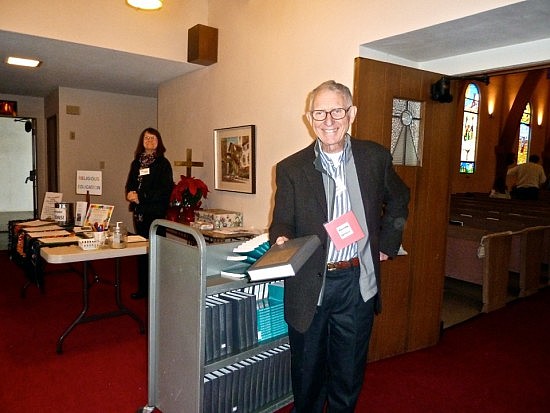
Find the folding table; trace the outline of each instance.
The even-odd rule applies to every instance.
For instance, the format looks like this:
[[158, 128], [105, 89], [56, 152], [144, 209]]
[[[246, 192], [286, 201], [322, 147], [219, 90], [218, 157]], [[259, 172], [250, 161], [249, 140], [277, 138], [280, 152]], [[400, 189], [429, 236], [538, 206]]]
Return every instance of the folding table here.
[[[83, 262], [82, 281], [83, 305], [80, 313], [59, 338], [57, 344], [57, 353], [61, 354], [63, 350], [62, 346], [65, 339], [78, 324], [84, 323], [117, 316], [127, 315], [134, 319], [137, 323], [141, 334], [145, 334], [145, 323], [133, 312], [122, 304], [120, 286], [120, 258], [125, 257], [146, 254], [148, 250], [148, 242], [130, 242], [126, 248], [117, 249], [108, 247], [101, 248], [93, 250], [84, 250], [76, 245], [72, 245], [45, 247], [40, 248], [40, 255], [47, 262], [51, 264], [65, 264], [79, 262]], [[115, 259], [115, 300], [117, 308], [115, 311], [88, 315], [89, 303], [88, 278], [88, 267], [91, 262], [100, 259]]]

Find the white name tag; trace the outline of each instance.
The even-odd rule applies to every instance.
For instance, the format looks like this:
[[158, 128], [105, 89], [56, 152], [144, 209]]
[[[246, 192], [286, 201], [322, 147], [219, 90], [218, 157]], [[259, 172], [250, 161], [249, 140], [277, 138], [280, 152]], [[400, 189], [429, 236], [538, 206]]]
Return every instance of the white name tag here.
[[142, 168], [139, 170], [139, 174], [140, 176], [149, 175], [150, 171], [150, 169], [148, 168]]

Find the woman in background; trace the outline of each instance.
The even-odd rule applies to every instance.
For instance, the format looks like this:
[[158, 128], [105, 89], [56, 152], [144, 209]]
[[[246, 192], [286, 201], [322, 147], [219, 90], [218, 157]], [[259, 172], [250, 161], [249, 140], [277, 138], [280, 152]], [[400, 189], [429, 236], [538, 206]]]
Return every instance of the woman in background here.
[[[134, 227], [137, 234], [149, 239], [149, 230], [152, 222], [156, 219], [165, 218], [173, 185], [173, 177], [171, 165], [168, 159], [163, 156], [166, 150], [160, 134], [156, 129], [148, 127], [141, 133], [135, 153], [135, 157], [131, 164], [126, 186], [126, 197], [130, 204], [130, 208], [133, 212]], [[146, 298], [148, 294], [148, 255], [138, 255], [138, 288], [136, 292], [131, 294], [131, 298], [136, 299]]]

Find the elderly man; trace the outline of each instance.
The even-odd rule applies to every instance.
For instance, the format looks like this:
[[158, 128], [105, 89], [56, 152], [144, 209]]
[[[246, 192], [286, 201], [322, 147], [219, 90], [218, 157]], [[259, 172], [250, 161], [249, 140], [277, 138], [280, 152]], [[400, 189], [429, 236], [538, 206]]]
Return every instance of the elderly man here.
[[[312, 91], [309, 98], [309, 109], [306, 116], [316, 136], [313, 143], [277, 164], [275, 204], [269, 232], [271, 242], [281, 244], [291, 238], [317, 234], [322, 244], [296, 275], [285, 280], [285, 318], [289, 326], [289, 338], [291, 346], [292, 381], [295, 411], [307, 413], [318, 412], [353, 412], [362, 386], [369, 342], [375, 313], [380, 310], [380, 261], [396, 256], [401, 243], [403, 229], [408, 213], [409, 190], [393, 169], [391, 154], [387, 149], [374, 142], [354, 139], [347, 133], [357, 114], [349, 88], [333, 81], [326, 81]], [[329, 228], [335, 223], [336, 231], [325, 230], [325, 223]]]

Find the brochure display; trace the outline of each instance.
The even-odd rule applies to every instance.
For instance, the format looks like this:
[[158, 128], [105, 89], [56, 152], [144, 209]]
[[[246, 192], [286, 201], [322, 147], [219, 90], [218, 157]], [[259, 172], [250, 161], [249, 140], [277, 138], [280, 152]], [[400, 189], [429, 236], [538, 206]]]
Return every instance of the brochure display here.
[[55, 192], [46, 192], [43, 203], [42, 208], [40, 219], [43, 220], [53, 220], [54, 216], [55, 204], [62, 201], [63, 194]]
[[[274, 412], [292, 402], [290, 382], [290, 351], [282, 311], [282, 285], [270, 287], [265, 283], [252, 283], [245, 279], [231, 279], [220, 275], [221, 269], [228, 264], [227, 258], [239, 242], [220, 243], [207, 245], [202, 234], [195, 228], [167, 220], [155, 220], [150, 229], [150, 247], [148, 404], [140, 412], [147, 413], [159, 410], [164, 413], [237, 411], [242, 412]], [[185, 237], [167, 236], [162, 228], [185, 234]], [[268, 328], [265, 316], [269, 313], [274, 315]], [[271, 304], [271, 310], [264, 309]], [[261, 320], [261, 330], [257, 320]]]

